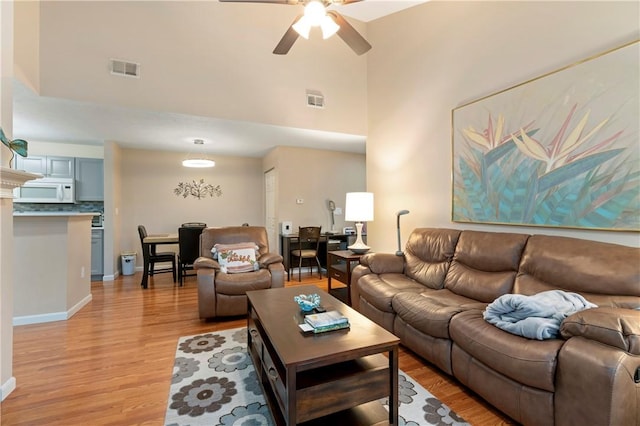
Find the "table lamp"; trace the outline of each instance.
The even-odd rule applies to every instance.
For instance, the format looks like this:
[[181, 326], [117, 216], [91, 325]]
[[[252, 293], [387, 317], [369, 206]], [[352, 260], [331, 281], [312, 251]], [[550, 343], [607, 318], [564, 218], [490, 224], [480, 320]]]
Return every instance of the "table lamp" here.
[[403, 252], [401, 246], [400, 222], [400, 217], [401, 215], [405, 215], [409, 213], [409, 210], [401, 210], [396, 213], [397, 217], [397, 233], [398, 249], [395, 254], [397, 255], [395, 256], [403, 256]]
[[362, 240], [362, 234], [363, 222], [372, 221], [374, 217], [373, 198], [373, 193], [365, 192], [346, 193], [345, 214], [345, 221], [355, 221], [356, 223], [357, 238], [353, 245], [347, 247], [348, 249], [357, 254], [362, 254], [369, 251], [370, 247], [366, 246]]

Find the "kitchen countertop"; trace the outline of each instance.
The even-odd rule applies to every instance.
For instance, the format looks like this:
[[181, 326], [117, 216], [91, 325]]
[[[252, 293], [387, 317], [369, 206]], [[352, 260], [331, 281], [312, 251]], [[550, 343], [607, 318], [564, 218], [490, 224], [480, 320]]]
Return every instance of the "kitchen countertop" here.
[[51, 217], [72, 216], [96, 216], [102, 213], [90, 212], [65, 212], [59, 211], [61, 212], [14, 212], [12, 216], [27, 217], [40, 217], [47, 216]]

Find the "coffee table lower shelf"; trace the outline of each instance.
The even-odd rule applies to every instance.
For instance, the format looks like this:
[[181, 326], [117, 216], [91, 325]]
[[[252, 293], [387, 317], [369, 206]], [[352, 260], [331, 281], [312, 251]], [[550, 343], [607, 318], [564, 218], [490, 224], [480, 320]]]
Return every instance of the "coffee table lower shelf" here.
[[274, 349], [254, 332], [250, 347], [250, 353], [264, 394], [275, 422], [279, 425], [287, 424], [285, 417], [288, 410], [286, 401], [290, 392], [295, 392], [296, 424], [307, 425], [379, 425], [388, 424], [389, 413], [378, 400], [389, 395], [390, 389], [390, 380], [389, 359], [381, 354], [377, 354], [290, 374], [295, 374], [295, 389], [289, 391], [285, 385], [286, 375], [283, 365], [278, 365], [277, 359], [272, 354]]
[[[296, 379], [295, 399], [298, 424], [307, 425], [376, 425], [388, 424], [389, 413], [378, 400], [389, 395], [389, 359], [379, 353], [362, 358], [298, 373]], [[259, 358], [255, 351], [250, 352], [264, 394], [276, 424], [287, 424], [284, 416], [287, 396], [287, 390], [270, 356], [266, 354], [267, 348], [263, 347], [263, 358]]]

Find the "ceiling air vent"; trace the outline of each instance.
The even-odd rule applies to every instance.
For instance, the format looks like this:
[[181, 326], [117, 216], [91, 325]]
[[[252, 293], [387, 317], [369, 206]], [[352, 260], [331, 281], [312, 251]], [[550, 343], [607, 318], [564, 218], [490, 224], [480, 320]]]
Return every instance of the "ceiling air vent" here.
[[111, 59], [111, 73], [115, 75], [139, 78], [140, 68], [140, 64], [125, 61], [121, 60]]
[[308, 107], [319, 108], [324, 108], [325, 104], [324, 101], [324, 97], [320, 92], [314, 91], [307, 91], [306, 93], [307, 105]]

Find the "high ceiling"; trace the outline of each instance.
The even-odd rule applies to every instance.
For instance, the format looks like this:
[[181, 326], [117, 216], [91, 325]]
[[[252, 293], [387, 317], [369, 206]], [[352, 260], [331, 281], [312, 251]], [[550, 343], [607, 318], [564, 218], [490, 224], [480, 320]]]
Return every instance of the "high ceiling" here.
[[[179, 106], [174, 109], [169, 106], [160, 110], [122, 104], [116, 99], [106, 102], [80, 100], [70, 95], [40, 96], [16, 79], [14, 83], [14, 137], [36, 141], [92, 144], [99, 145], [107, 141], [114, 141], [127, 148], [154, 149], [181, 151], [186, 150], [185, 143], [206, 134], [205, 143], [206, 151], [213, 154], [251, 156], [260, 157], [277, 145], [285, 145], [363, 153], [366, 137], [364, 132], [333, 131], [327, 128], [308, 126], [277, 125], [242, 119], [236, 119], [208, 114], [182, 113]], [[358, 3], [343, 6], [338, 10], [356, 25], [354, 20], [369, 22], [421, 3], [427, 0], [405, 1], [364, 0]], [[298, 49], [317, 49], [322, 47], [321, 40], [319, 44], [298, 46]], [[233, 140], [232, 144], [211, 144], [208, 140]], [[266, 6], [259, 4], [241, 4], [243, 8], [258, 8]], [[276, 32], [283, 33], [286, 27], [277, 22]], [[266, 5], [272, 8], [283, 7], [276, 5]], [[91, 42], [88, 34], [86, 44]]]

